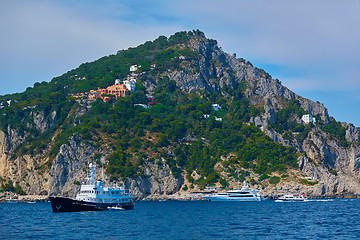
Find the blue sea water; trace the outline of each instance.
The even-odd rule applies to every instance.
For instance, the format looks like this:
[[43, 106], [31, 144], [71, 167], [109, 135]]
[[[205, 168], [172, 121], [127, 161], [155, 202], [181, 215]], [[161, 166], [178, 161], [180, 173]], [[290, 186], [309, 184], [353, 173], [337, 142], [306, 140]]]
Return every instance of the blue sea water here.
[[277, 203], [271, 200], [260, 202], [217, 202], [195, 201], [136, 202], [135, 209], [124, 211], [119, 210], [95, 212], [52, 213], [50, 203], [38, 203], [34, 204], [24, 203], [11, 204], [7, 203], [0, 203], [0, 239], [360, 239], [360, 199], [335, 199], [333, 200], [314, 200], [307, 202], [293, 202]]

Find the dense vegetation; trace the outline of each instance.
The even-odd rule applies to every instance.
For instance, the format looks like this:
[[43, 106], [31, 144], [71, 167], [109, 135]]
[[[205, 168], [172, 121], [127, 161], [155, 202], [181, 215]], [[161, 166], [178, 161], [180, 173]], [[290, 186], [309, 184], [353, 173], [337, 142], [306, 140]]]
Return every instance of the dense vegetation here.
[[[21, 136], [27, 140], [18, 145], [13, 157], [18, 157], [24, 154], [43, 154], [50, 159], [45, 165], [37, 166], [36, 171], [51, 167], [52, 161], [59, 151], [61, 145], [66, 143], [72, 135], [99, 149], [107, 149], [109, 153], [106, 169], [112, 180], [128, 177], [132, 178], [145, 177], [144, 165], [151, 162], [163, 168], [163, 159], [177, 177], [185, 171], [190, 182], [202, 186], [219, 182], [224, 186], [228, 184], [214, 167], [219, 161], [231, 179], [243, 180], [247, 172], [234, 169], [248, 169], [260, 175], [260, 180], [269, 179], [273, 185], [279, 182], [280, 178], [270, 175], [274, 172], [284, 172], [288, 168], [297, 168], [297, 154], [293, 149], [274, 142], [256, 127], [248, 123], [251, 117], [261, 116], [263, 108], [253, 106], [243, 94], [247, 87], [244, 80], [234, 89], [224, 85], [220, 93], [210, 93], [203, 91], [188, 93], [179, 90], [174, 81], [164, 76], [164, 72], [183, 69], [185, 65], [195, 73], [199, 71], [196, 61], [200, 54], [193, 51], [187, 46], [189, 40], [195, 35], [205, 37], [200, 31], [180, 32], [168, 38], [162, 36], [155, 40], [136, 47], [118, 51], [117, 54], [104, 57], [92, 63], [85, 63], [61, 76], [53, 79], [49, 82], [36, 83], [33, 87], [29, 87], [24, 93], [1, 96], [0, 102], [12, 100], [11, 104], [0, 109], [0, 129], [6, 133], [8, 125], [17, 130]], [[141, 65], [138, 71], [142, 73], [136, 84], [136, 91], [130, 95], [117, 101], [103, 102], [99, 99], [91, 103], [91, 107], [82, 100], [76, 100], [68, 95], [93, 89], [104, 88], [114, 83], [114, 79], [123, 79], [130, 74], [129, 67], [134, 64]], [[289, 140], [296, 139], [302, 142], [314, 126], [300, 124], [295, 120], [305, 113], [297, 100], [288, 100], [284, 107], [275, 114], [276, 123], [270, 126]], [[321, 125], [323, 130], [342, 143], [346, 144], [343, 126], [333, 120], [330, 125]], [[152, 94], [154, 99], [149, 99], [143, 81], [152, 82], [156, 87]], [[42, 122], [49, 123], [44, 131], [36, 127], [34, 120], [35, 116], [44, 118]], [[133, 104], [147, 104], [150, 100], [154, 105], [150, 108], [137, 107]], [[210, 106], [214, 103], [221, 104], [221, 110], [216, 111]], [[78, 109], [90, 107], [85, 114], [77, 114]], [[195, 180], [191, 175], [195, 170], [201, 177]], [[100, 164], [98, 151], [93, 158]], [[4, 184], [3, 189], [12, 186]], [[12, 191], [20, 191], [13, 187]]]
[[345, 139], [346, 131], [345, 127], [341, 125], [341, 123], [334, 120], [336, 119], [331, 118], [331, 122], [329, 124], [322, 126], [322, 130], [330, 134], [330, 139], [335, 140], [337, 140], [341, 146], [345, 147], [349, 146], [350, 143]]
[[9, 183], [5, 183], [7, 184], [1, 185], [0, 192], [13, 192], [20, 195], [24, 195], [27, 194], [23, 191], [18, 183], [15, 186], [15, 187], [11, 184]]
[[[189, 180], [200, 185], [204, 185], [221, 181], [219, 174], [214, 169], [214, 165], [220, 161], [220, 157], [233, 153], [238, 157], [230, 159], [231, 164], [237, 164], [242, 167], [251, 169], [260, 174], [276, 171], [283, 171], [288, 167], [296, 167], [296, 155], [294, 151], [272, 141], [256, 127], [245, 123], [251, 116], [259, 114], [259, 110], [250, 104], [246, 98], [238, 98], [229, 104], [229, 100], [218, 94], [203, 93], [203, 95], [185, 93], [176, 89], [173, 81], [165, 78], [160, 81], [155, 91], [154, 96], [157, 104], [151, 108], [133, 107], [137, 99], [144, 99], [145, 92], [140, 90], [127, 97], [112, 103], [105, 103], [101, 101], [94, 102], [90, 111], [81, 117], [81, 124], [76, 127], [84, 139], [97, 140], [96, 136], [107, 135], [115, 152], [109, 158], [107, 173], [111, 175], [113, 179], [123, 177], [135, 177], [144, 175], [142, 165], [145, 161], [156, 162], [161, 165], [160, 159], [163, 158], [170, 167], [174, 175], [179, 175], [181, 171], [186, 170]], [[217, 111], [213, 110], [210, 105], [215, 102], [221, 104], [223, 110]], [[197, 171], [203, 177], [195, 181], [190, 175], [193, 171]], [[222, 121], [216, 121], [214, 117], [222, 117]], [[210, 117], [205, 119], [204, 115], [209, 113]]]

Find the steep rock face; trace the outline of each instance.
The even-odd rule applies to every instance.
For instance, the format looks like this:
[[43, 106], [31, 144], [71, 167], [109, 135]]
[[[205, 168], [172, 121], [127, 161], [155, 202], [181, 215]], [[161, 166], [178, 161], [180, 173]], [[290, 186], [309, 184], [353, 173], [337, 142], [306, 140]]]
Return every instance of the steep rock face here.
[[275, 141], [287, 146], [291, 146], [300, 151], [304, 151], [309, 158], [304, 156], [300, 157], [298, 161], [301, 173], [306, 176], [317, 180], [319, 182], [313, 186], [307, 186], [296, 181], [283, 182], [275, 187], [266, 189], [265, 193], [271, 196], [281, 195], [292, 190], [305, 193], [313, 197], [352, 196], [360, 194], [360, 177], [359, 173], [360, 163], [360, 148], [357, 144], [353, 144], [346, 148], [339, 146], [336, 141], [328, 139], [325, 133], [316, 127], [304, 141], [301, 146], [295, 141], [284, 140], [281, 135], [271, 130], [264, 130], [265, 133]]
[[55, 158], [51, 167], [50, 172], [51, 177], [49, 185], [49, 193], [52, 195], [59, 195], [74, 196], [79, 189], [79, 185], [73, 183], [77, 181], [81, 182], [85, 179], [86, 175], [86, 170], [91, 158], [90, 157], [95, 151], [94, 147], [85, 144], [77, 139], [77, 135], [73, 135], [70, 139], [68, 143], [61, 146], [60, 151]]
[[17, 131], [8, 126], [7, 131], [8, 132], [4, 132], [0, 130], [0, 177], [5, 178], [9, 175], [10, 171], [10, 167], [11, 165], [9, 162], [9, 153], [15, 149], [20, 143], [24, 141], [24, 138], [19, 135]]
[[[12, 153], [14, 153], [17, 146], [25, 141], [28, 134], [27, 132], [20, 134], [9, 125], [6, 132], [0, 131], [0, 177], [12, 183], [18, 183], [23, 190], [30, 194], [48, 194], [48, 182], [51, 177], [48, 172], [44, 170], [49, 159], [47, 157], [40, 154], [32, 156], [26, 154], [18, 157], [14, 156], [10, 157]], [[32, 111], [28, 112], [25, 107], [24, 113], [29, 115], [30, 119], [33, 119], [32, 123], [28, 121], [27, 127], [31, 128], [33, 125], [39, 132], [43, 132], [49, 129], [54, 124], [57, 119], [57, 114], [55, 110], [50, 114], [46, 116], [43, 111], [36, 112]]]
[[[50, 171], [51, 178], [49, 182], [49, 191], [50, 195], [56, 195], [75, 196], [78, 191], [80, 186], [73, 182], [84, 182], [87, 174], [88, 165], [92, 160], [92, 156], [95, 151], [95, 148], [84, 143], [74, 135], [70, 139], [68, 143], [61, 146], [60, 151], [55, 158]], [[158, 196], [171, 194], [177, 192], [182, 184], [181, 179], [176, 179], [173, 175], [168, 165], [166, 164], [164, 159], [162, 159], [161, 164], [147, 163], [145, 167], [145, 175], [148, 177], [141, 177], [134, 179], [125, 179], [123, 185], [127, 188], [131, 189], [134, 195], [135, 199], [142, 199], [150, 195]], [[98, 169], [96, 173], [96, 178], [102, 180], [106, 186], [110, 184], [108, 177], [104, 175], [103, 169]], [[102, 162], [106, 163], [105, 158], [102, 158]]]
[[346, 132], [345, 139], [350, 142], [352, 143], [355, 142], [360, 142], [360, 128], [358, 127], [356, 127], [350, 124], [348, 125], [345, 123], [341, 124], [346, 128]]
[[304, 158], [300, 164], [302, 172], [309, 176], [313, 176], [318, 179], [319, 179], [319, 183], [312, 187], [307, 187], [308, 189], [307, 193], [311, 196], [317, 197], [348, 196], [360, 195], [360, 182], [358, 178], [354, 177], [354, 175], [349, 175], [343, 172], [345, 169], [344, 168], [335, 175], [329, 172], [327, 168], [323, 166], [317, 166], [313, 163], [309, 163], [308, 159]]
[[45, 111], [41, 111], [39, 112], [32, 112], [30, 113], [30, 117], [33, 117], [33, 121], [37, 130], [41, 132], [43, 132], [50, 128], [54, 124], [57, 119], [57, 113], [58, 112], [54, 111], [50, 114], [47, 117], [44, 112]]
[[[304, 140], [303, 148], [306, 153], [318, 162], [322, 162], [327, 167], [328, 171], [332, 169], [332, 170], [336, 171], [338, 184], [343, 186], [344, 191], [352, 189], [357, 189], [356, 194], [360, 194], [358, 187], [354, 187], [356, 185], [360, 186], [360, 177], [359, 173], [360, 161], [360, 148], [357, 144], [353, 144], [346, 148], [340, 146], [333, 140], [328, 140], [324, 134], [323, 135], [315, 134], [313, 131], [310, 135], [311, 139], [309, 137], [305, 142]], [[327, 181], [329, 184], [335, 182], [331, 181]]]
[[[299, 96], [281, 84], [279, 80], [272, 79], [270, 75], [266, 74], [263, 70], [254, 67], [249, 63], [245, 63], [244, 59], [236, 59], [234, 55], [227, 54], [218, 47], [216, 41], [194, 39], [190, 41], [190, 46], [195, 52], [199, 53], [200, 60], [184, 66], [184, 70], [167, 73], [168, 78], [175, 80], [178, 87], [183, 90], [189, 92], [194, 92], [199, 89], [211, 92], [221, 92], [221, 89], [226, 86], [236, 89], [241, 82], [246, 82], [247, 88], [245, 92], [245, 96], [250, 99], [255, 104], [263, 102], [277, 110], [283, 107], [280, 99], [294, 99], [299, 100], [302, 108], [309, 113], [320, 118], [325, 123], [329, 123], [329, 116], [326, 108], [320, 103], [303, 98]], [[195, 68], [199, 68], [199, 72], [194, 73]]]
[[136, 199], [141, 199], [145, 198], [149, 199], [158, 198], [167, 198], [164, 196], [176, 193], [180, 188], [183, 182], [183, 178], [175, 178], [172, 173], [168, 165], [166, 164], [164, 159], [160, 159], [161, 164], [156, 163], [146, 163], [145, 171], [145, 175], [150, 176], [145, 178], [143, 177], [137, 178], [133, 180], [131, 179], [127, 179], [125, 186], [129, 187], [133, 192]]
[[[330, 120], [327, 109], [321, 104], [301, 97], [294, 93], [284, 86], [277, 80], [273, 79], [262, 71], [253, 67], [253, 66], [222, 52], [215, 44], [204, 43], [200, 42], [193, 46], [195, 51], [199, 52], [204, 60], [199, 63], [206, 62], [206, 58], [211, 56], [211, 61], [215, 59], [219, 64], [214, 70], [214, 72], [202, 70], [207, 66], [200, 67], [201, 76], [208, 79], [216, 73], [222, 73], [217, 76], [220, 80], [219, 84], [212, 88], [214, 92], [225, 84], [233, 87], [238, 85], [242, 81], [246, 81], [248, 87], [245, 92], [245, 96], [250, 99], [252, 103], [256, 104], [265, 103], [265, 113], [260, 117], [255, 117], [250, 120], [276, 142], [296, 149], [300, 152], [305, 151], [308, 156], [326, 164], [324, 167], [316, 166], [312, 163], [308, 161], [302, 161], [303, 166], [302, 171], [307, 175], [312, 175], [321, 180], [319, 185], [308, 187], [307, 192], [312, 195], [317, 196], [323, 195], [328, 196], [341, 194], [346, 195], [347, 193], [360, 194], [358, 186], [360, 186], [359, 175], [359, 145], [353, 145], [346, 149], [340, 146], [334, 141], [326, 141], [327, 137], [323, 132], [321, 138], [314, 134], [311, 135], [312, 139], [308, 139], [302, 144], [298, 143], [296, 139], [292, 141], [286, 140], [278, 133], [268, 128], [268, 123], [276, 123], [274, 116], [275, 111], [283, 108], [281, 99], [294, 99], [299, 101], [302, 108], [307, 112], [318, 117], [326, 124], [330, 122]], [[359, 142], [359, 128], [349, 125], [346, 132], [346, 140], [352, 142]], [[337, 176], [328, 172], [333, 169], [339, 173]]]

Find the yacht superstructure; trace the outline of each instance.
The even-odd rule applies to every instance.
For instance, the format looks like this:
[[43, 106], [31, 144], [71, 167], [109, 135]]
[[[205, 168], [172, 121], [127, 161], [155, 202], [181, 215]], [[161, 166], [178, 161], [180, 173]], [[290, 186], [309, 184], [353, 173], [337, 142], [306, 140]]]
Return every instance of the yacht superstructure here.
[[244, 181], [244, 184], [241, 190], [232, 190], [220, 193], [214, 194], [216, 195], [210, 195], [204, 196], [205, 199], [209, 201], [261, 201], [265, 200], [261, 195], [259, 191], [255, 189], [251, 189], [248, 185], [246, 181]]

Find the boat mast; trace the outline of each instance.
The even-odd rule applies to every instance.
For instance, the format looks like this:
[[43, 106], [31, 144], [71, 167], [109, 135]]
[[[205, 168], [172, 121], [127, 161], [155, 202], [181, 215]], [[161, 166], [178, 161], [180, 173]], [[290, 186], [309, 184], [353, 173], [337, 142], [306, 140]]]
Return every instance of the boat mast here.
[[91, 162], [89, 165], [89, 167], [91, 172], [90, 173], [89, 181], [90, 185], [95, 185], [95, 171], [96, 169], [95, 164], [94, 166]]

